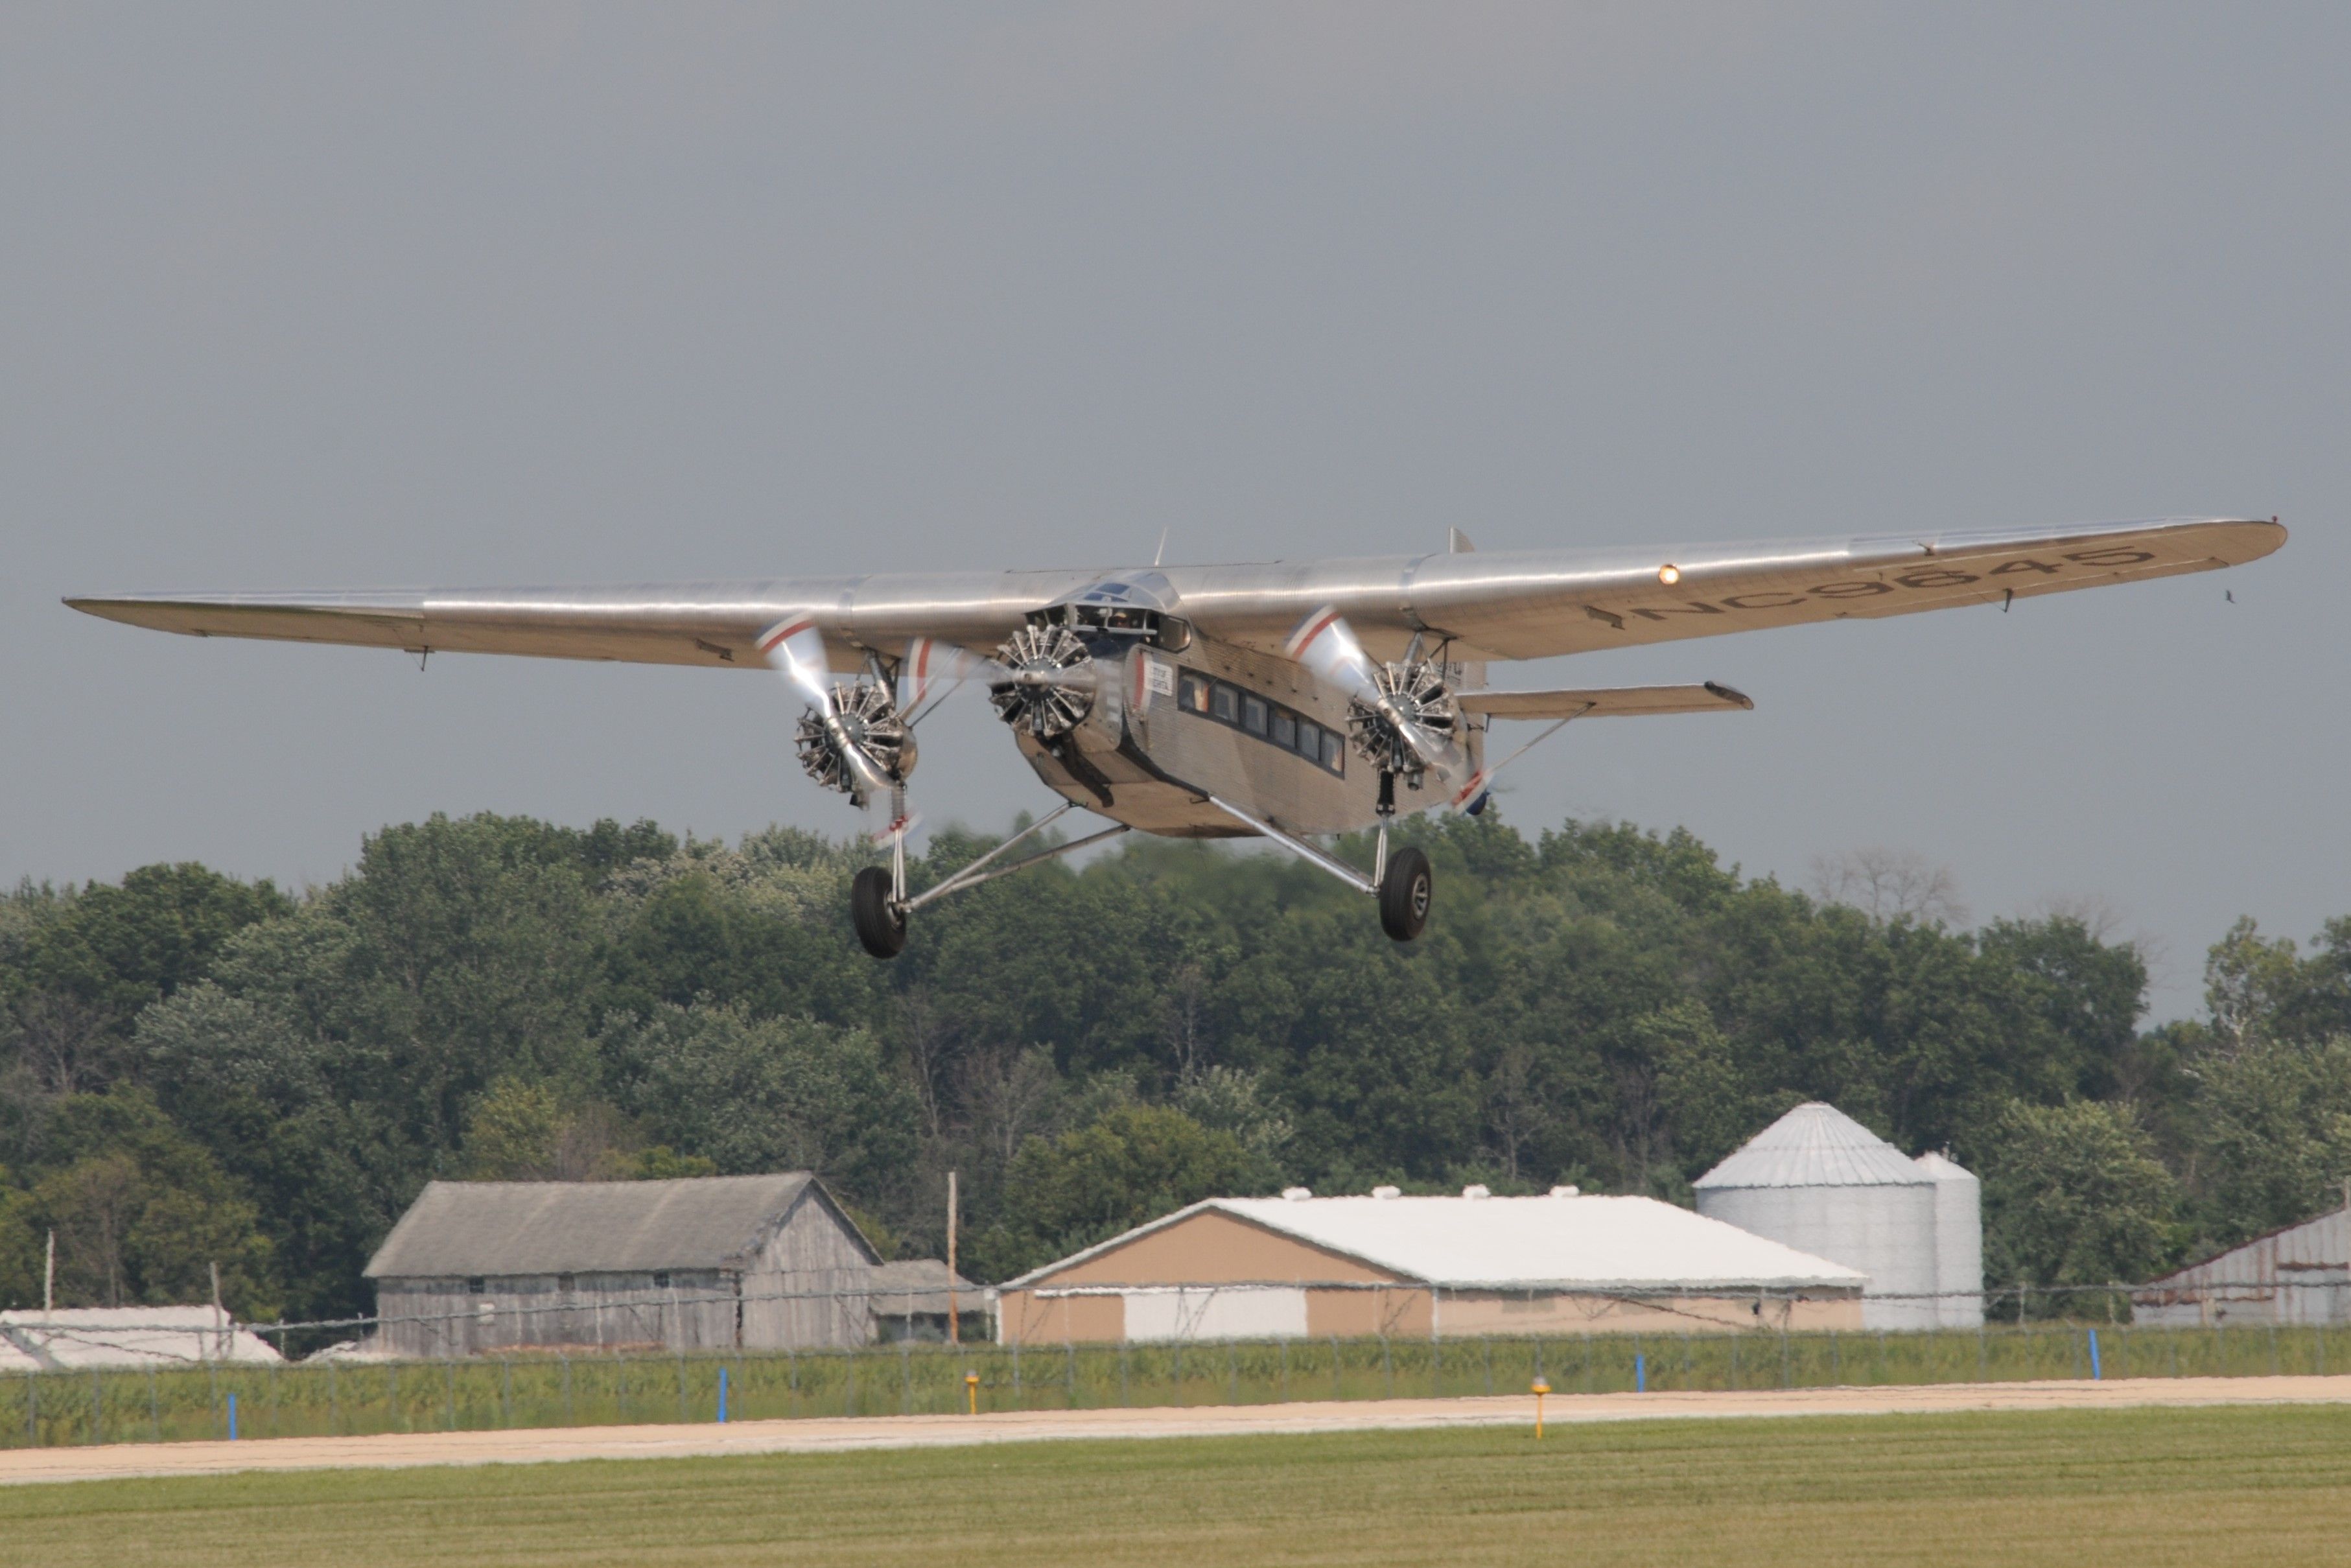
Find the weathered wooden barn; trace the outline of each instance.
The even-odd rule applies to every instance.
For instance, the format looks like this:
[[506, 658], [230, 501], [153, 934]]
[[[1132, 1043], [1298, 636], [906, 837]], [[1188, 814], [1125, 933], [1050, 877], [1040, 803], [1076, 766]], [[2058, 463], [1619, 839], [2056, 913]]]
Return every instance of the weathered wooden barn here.
[[394, 1227], [364, 1270], [378, 1291], [379, 1348], [401, 1356], [460, 1356], [519, 1347], [638, 1347], [684, 1350], [836, 1347], [871, 1343], [877, 1335], [870, 1296], [879, 1256], [812, 1174], [795, 1174], [606, 1183], [431, 1183]]

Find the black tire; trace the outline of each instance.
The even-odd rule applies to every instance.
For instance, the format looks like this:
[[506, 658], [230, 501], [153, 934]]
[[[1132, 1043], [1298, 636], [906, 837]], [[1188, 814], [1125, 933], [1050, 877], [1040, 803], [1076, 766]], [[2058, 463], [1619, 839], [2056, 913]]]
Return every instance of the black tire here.
[[868, 953], [879, 959], [893, 958], [903, 950], [906, 940], [906, 921], [904, 912], [892, 906], [892, 876], [885, 868], [869, 867], [860, 871], [852, 882], [852, 922], [861, 943]]
[[1405, 847], [1390, 855], [1378, 893], [1381, 920], [1384, 932], [1396, 942], [1409, 942], [1422, 934], [1433, 900], [1433, 875], [1427, 857], [1416, 848]]

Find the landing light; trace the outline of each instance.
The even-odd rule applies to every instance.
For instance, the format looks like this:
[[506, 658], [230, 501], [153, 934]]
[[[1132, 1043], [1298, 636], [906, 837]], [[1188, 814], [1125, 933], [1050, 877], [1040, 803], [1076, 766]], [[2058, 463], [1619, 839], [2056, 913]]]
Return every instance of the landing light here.
[[1660, 583], [1667, 586], [1672, 586], [1679, 581], [1681, 575], [1679, 569], [1673, 564], [1666, 564], [1659, 569], [1657, 575]]

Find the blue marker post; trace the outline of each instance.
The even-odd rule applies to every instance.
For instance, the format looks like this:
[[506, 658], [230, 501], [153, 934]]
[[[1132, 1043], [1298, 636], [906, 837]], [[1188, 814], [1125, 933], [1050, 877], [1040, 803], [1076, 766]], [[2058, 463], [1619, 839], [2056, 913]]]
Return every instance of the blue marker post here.
[[1646, 1393], [1646, 1353], [1636, 1353], [1635, 1367], [1635, 1393]]
[[718, 1371], [716, 1417], [718, 1424], [726, 1424], [728, 1419], [728, 1371], [724, 1365]]
[[2088, 1331], [2088, 1349], [2092, 1380], [2102, 1380], [2100, 1351], [2097, 1332], [2094, 1327]]
[[235, 1392], [230, 1392], [227, 1397], [228, 1440], [235, 1441], [238, 1439], [238, 1419], [237, 1396]]

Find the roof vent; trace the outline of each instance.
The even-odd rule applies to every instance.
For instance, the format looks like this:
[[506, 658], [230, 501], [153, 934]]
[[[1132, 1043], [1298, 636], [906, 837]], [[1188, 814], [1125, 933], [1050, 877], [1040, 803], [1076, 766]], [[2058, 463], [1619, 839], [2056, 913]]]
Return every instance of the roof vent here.
[[1280, 1196], [1287, 1201], [1297, 1202], [1311, 1199], [1312, 1194], [1311, 1189], [1303, 1186], [1290, 1186], [1283, 1189]]
[[1466, 1186], [1462, 1190], [1461, 1197], [1466, 1200], [1475, 1200], [1489, 1198], [1491, 1195], [1489, 1189], [1485, 1185], [1473, 1185]]
[[1398, 1198], [1401, 1195], [1399, 1187], [1390, 1185], [1375, 1186], [1370, 1195], [1373, 1198], [1384, 1200]]
[[1550, 1197], [1562, 1198], [1571, 1198], [1580, 1196], [1580, 1188], [1573, 1185], [1553, 1186], [1550, 1190]]

